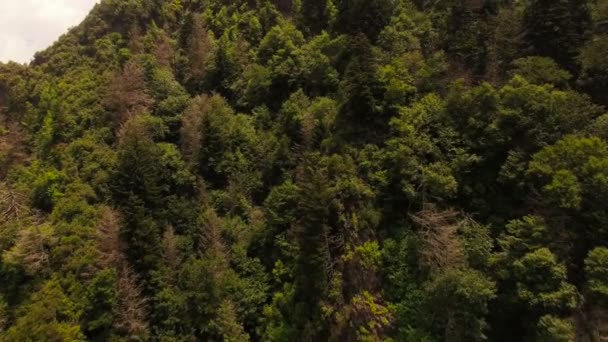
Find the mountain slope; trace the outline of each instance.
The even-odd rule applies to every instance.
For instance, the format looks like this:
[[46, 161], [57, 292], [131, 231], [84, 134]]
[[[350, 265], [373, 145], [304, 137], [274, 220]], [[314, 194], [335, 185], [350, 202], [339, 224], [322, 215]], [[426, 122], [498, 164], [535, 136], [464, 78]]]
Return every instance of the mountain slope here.
[[515, 1], [301, 0], [102, 0], [82, 23], [36, 56], [30, 66], [0, 63], [0, 339], [8, 341], [382, 341], [595, 341], [607, 334], [608, 276], [608, 140], [605, 87], [605, 1]]

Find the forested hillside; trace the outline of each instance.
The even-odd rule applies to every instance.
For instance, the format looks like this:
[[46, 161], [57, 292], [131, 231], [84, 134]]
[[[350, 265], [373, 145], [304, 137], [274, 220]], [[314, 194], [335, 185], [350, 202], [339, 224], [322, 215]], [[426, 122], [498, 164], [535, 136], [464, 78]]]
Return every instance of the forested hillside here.
[[608, 339], [608, 110], [608, 0], [102, 0], [83, 22], [26, 65], [0, 63], [0, 341], [365, 341], [448, 342], [481, 341], [600, 342]]

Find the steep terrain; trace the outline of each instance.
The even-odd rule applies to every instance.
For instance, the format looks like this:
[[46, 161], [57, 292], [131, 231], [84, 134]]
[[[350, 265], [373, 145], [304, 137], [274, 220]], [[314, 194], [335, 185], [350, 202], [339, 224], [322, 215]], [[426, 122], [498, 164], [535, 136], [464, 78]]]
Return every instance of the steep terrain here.
[[30, 65], [0, 64], [0, 341], [580, 341], [599, 342], [608, 338], [608, 113], [608, 0], [512, 0], [102, 0], [82, 23], [35, 57]]

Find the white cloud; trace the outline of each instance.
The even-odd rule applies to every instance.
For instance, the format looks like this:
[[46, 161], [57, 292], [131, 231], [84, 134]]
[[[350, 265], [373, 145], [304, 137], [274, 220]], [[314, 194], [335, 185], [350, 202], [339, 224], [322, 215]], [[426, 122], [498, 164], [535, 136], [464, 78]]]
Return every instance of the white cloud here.
[[79, 23], [98, 0], [0, 0], [0, 61], [5, 62], [9, 60], [25, 63], [30, 61], [34, 53], [49, 46], [71, 27]]

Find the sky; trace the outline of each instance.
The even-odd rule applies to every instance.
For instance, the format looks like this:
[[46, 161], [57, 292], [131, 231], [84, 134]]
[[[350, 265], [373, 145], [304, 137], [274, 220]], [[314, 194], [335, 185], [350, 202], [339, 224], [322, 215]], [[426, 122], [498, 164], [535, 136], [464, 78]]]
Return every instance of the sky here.
[[42, 50], [49, 46], [71, 27], [75, 26], [80, 23], [98, 0], [0, 0], [0, 62], [6, 62], [10, 60], [22, 63], [28, 63], [32, 58], [35, 52]]

